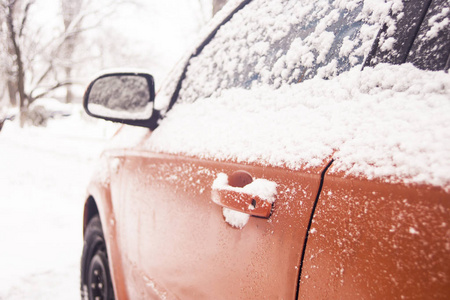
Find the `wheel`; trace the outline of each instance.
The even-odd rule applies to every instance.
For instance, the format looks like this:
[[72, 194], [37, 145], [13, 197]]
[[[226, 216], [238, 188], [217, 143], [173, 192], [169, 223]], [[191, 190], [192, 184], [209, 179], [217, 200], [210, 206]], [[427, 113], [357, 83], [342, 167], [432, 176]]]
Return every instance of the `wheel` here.
[[114, 300], [114, 293], [109, 269], [108, 260], [105, 242], [100, 220], [98, 216], [94, 216], [89, 222], [86, 228], [81, 263], [81, 295], [82, 299], [97, 300]]

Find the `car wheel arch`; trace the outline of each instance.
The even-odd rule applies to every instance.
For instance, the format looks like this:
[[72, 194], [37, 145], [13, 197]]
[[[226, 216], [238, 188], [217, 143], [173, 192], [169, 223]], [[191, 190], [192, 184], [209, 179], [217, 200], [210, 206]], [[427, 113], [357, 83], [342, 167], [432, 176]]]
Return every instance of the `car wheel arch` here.
[[85, 203], [84, 207], [83, 226], [83, 236], [85, 233], [87, 225], [92, 218], [97, 215], [99, 215], [99, 212], [97, 204], [93, 196], [89, 196]]
[[83, 249], [81, 258], [80, 273], [81, 295], [82, 299], [96, 299], [115, 300], [112, 277], [105, 238], [100, 217], [97, 213], [89, 221], [85, 232]]

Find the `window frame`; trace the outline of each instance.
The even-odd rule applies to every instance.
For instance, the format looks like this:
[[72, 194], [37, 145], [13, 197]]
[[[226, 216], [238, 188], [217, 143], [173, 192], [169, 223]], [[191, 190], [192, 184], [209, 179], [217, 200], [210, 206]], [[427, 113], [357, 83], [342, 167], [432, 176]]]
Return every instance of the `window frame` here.
[[209, 34], [203, 41], [195, 50], [189, 57], [186, 61], [184, 65], [183, 70], [179, 78], [175, 89], [172, 95], [166, 112], [170, 111], [178, 99], [179, 93], [181, 89], [182, 83], [186, 76], [186, 73], [191, 60], [193, 58], [199, 55], [202, 51], [209, 43], [214, 37], [220, 28], [229, 21], [234, 15], [248, 4], [254, 0], [243, 0], [239, 5], [234, 8], [232, 12], [225, 17]]

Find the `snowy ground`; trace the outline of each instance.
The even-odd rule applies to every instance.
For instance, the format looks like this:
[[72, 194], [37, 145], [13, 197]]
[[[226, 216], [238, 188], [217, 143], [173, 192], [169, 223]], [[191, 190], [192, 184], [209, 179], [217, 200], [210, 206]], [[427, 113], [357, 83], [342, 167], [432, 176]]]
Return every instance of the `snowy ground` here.
[[86, 188], [97, 158], [106, 141], [114, 132], [116, 125], [106, 122], [89, 119], [83, 115], [78, 107], [69, 118], [51, 120], [46, 128], [27, 127], [21, 130], [14, 122], [6, 122], [0, 134], [0, 299], [79, 299], [79, 264], [82, 247], [82, 211]]

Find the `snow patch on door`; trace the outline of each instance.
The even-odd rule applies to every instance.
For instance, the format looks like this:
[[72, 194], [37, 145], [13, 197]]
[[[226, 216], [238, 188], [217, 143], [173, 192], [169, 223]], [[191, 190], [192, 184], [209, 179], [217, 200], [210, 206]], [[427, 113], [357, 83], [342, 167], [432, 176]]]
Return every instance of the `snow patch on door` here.
[[232, 226], [241, 229], [247, 224], [250, 216], [249, 214], [243, 213], [233, 210], [227, 208], [223, 208], [223, 214], [226, 222]]

